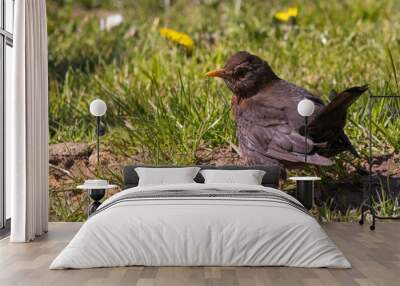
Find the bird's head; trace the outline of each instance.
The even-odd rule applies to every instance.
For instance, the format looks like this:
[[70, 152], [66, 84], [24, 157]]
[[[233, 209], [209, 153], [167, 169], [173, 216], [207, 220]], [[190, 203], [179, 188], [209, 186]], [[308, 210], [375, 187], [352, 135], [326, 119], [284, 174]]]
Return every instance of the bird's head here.
[[219, 77], [223, 79], [231, 91], [236, 95], [243, 98], [251, 97], [257, 93], [264, 85], [273, 80], [278, 78], [272, 70], [268, 63], [256, 56], [244, 51], [240, 51], [231, 56], [223, 68], [208, 72], [206, 75], [210, 77]]

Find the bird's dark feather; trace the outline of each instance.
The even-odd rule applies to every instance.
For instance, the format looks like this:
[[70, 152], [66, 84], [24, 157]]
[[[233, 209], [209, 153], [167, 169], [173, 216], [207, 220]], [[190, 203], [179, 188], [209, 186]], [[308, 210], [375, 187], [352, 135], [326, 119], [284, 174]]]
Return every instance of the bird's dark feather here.
[[[336, 97], [313, 118], [309, 125], [309, 134], [314, 138], [318, 138], [317, 142], [329, 141], [333, 144], [343, 136], [343, 128], [345, 127], [346, 121], [347, 109], [369, 88], [366, 86], [359, 87], [353, 87], [346, 90], [337, 95]], [[342, 138], [343, 144], [348, 147], [351, 145], [350, 149], [354, 149], [347, 137], [346, 138]]]

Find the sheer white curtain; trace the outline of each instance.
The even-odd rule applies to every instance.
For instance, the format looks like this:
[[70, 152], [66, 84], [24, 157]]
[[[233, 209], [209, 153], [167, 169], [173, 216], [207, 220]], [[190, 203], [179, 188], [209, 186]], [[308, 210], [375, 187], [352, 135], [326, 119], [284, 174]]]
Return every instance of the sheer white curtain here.
[[14, 58], [15, 62], [13, 77], [13, 91], [10, 97], [6, 98], [6, 187], [11, 189], [11, 233], [10, 242], [28, 242], [47, 231], [48, 223], [48, 78], [48, 72], [46, 7], [45, 0], [17, 0], [15, 4]]

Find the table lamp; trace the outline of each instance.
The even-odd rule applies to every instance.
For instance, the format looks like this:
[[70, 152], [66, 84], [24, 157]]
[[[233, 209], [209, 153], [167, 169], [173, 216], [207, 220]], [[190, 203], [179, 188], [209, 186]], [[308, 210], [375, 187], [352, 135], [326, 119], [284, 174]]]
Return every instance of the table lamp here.
[[305, 164], [307, 164], [308, 144], [307, 145], [308, 127], [308, 117], [312, 115], [314, 113], [315, 107], [314, 103], [310, 100], [305, 98], [300, 101], [297, 106], [297, 110], [300, 115], [305, 118], [305, 131], [304, 135], [305, 139]]
[[90, 113], [94, 116], [96, 117], [96, 126], [97, 146], [97, 163], [99, 166], [99, 153], [100, 137], [104, 135], [105, 134], [105, 130], [101, 125], [101, 119], [99, 118], [105, 114], [107, 110], [107, 106], [105, 102], [103, 100], [99, 99], [94, 99], [90, 104]]

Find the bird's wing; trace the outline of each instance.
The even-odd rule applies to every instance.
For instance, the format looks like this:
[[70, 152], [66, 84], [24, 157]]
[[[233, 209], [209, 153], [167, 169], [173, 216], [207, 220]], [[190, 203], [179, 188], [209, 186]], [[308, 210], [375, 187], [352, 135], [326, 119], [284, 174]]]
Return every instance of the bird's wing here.
[[[262, 102], [250, 98], [240, 103], [235, 115], [237, 124], [237, 133], [241, 148], [247, 149], [248, 151], [280, 161], [299, 162], [304, 162], [305, 158], [304, 154], [308, 145], [308, 153], [312, 152], [312, 147], [314, 144], [310, 138], [305, 144], [305, 137], [296, 132], [290, 125], [285, 111], [281, 108], [277, 108], [267, 102]], [[308, 162], [312, 164], [323, 165], [329, 165], [333, 163], [329, 159], [322, 157], [317, 154], [314, 154], [308, 157]]]

